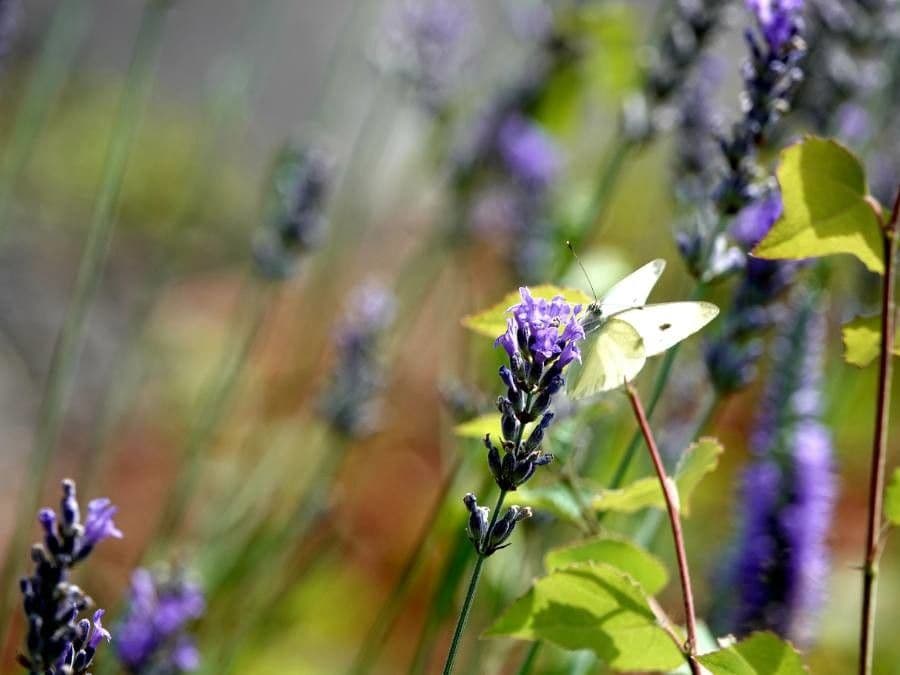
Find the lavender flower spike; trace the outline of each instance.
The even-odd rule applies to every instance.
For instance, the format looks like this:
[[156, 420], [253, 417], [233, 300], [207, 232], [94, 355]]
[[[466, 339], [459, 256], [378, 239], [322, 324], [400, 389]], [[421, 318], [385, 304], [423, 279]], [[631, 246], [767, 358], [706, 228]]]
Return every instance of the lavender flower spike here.
[[[537, 468], [550, 462], [552, 457], [541, 450], [543, 437], [554, 416], [549, 410], [552, 398], [564, 385], [563, 371], [574, 360], [580, 360], [579, 341], [584, 338], [584, 331], [577, 318], [581, 305], [572, 305], [559, 295], [551, 300], [534, 298], [527, 287], [520, 290], [521, 302], [510, 308], [506, 332], [495, 340], [495, 346], [502, 346], [509, 358], [509, 365], [501, 368], [499, 374], [508, 392], [498, 400], [503, 438], [498, 448], [488, 435], [485, 440], [490, 468], [499, 487], [505, 491], [512, 491], [531, 477]], [[537, 422], [526, 438], [525, 426]]]
[[729, 591], [718, 596], [729, 600], [718, 608], [720, 630], [742, 636], [756, 630], [770, 630], [803, 644], [812, 638], [816, 611], [820, 608], [828, 569], [827, 541], [836, 492], [830, 434], [822, 422], [821, 386], [825, 320], [816, 297], [794, 298], [791, 317], [773, 344], [772, 372], [751, 444], [755, 458], [744, 474], [740, 496], [741, 524], [738, 537], [718, 583]]
[[70, 569], [89, 556], [96, 544], [108, 537], [121, 538], [122, 534], [114, 525], [112, 518], [116, 510], [108, 499], [92, 500], [86, 522], [82, 525], [74, 481], [67, 480], [62, 483], [63, 493], [60, 506], [60, 515], [48, 508], [40, 509], [38, 519], [43, 531], [43, 542], [34, 546], [31, 555], [35, 565], [34, 573], [20, 581], [24, 610], [27, 620], [27, 631], [25, 647], [19, 657], [20, 664], [31, 672], [46, 675], [81, 675], [90, 669], [97, 648], [102, 640], [110, 641], [110, 633], [100, 624], [104, 611], [99, 609], [93, 613], [93, 623], [85, 618], [78, 617], [92, 602], [79, 587], [69, 581]]

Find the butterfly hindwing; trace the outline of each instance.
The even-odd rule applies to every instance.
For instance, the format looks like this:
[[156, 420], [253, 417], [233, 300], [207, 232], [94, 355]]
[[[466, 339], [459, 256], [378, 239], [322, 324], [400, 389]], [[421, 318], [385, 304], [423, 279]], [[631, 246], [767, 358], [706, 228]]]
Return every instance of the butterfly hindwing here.
[[640, 372], [646, 360], [645, 352], [641, 337], [634, 327], [616, 318], [612, 318], [605, 321], [600, 328], [588, 336], [581, 347], [582, 364], [574, 363], [569, 366], [568, 375], [568, 393], [571, 398], [578, 399], [614, 389], [631, 380]]
[[643, 342], [645, 357], [651, 357], [661, 353], [703, 328], [718, 315], [719, 310], [716, 305], [706, 302], [685, 301], [654, 304], [634, 308], [618, 313], [615, 318], [630, 325], [639, 335]]

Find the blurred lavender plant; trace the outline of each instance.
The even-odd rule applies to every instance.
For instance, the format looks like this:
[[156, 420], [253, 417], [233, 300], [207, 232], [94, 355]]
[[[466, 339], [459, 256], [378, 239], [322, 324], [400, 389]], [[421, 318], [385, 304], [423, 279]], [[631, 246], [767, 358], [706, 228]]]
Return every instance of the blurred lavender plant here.
[[321, 398], [320, 411], [331, 427], [341, 435], [350, 437], [365, 435], [374, 429], [379, 416], [380, 404], [377, 396], [383, 386], [383, 375], [378, 356], [380, 339], [393, 320], [396, 309], [396, 300], [387, 288], [376, 282], [369, 282], [357, 288], [351, 293], [345, 314], [336, 332], [337, 364], [328, 387]]
[[476, 25], [474, 7], [466, 0], [404, 0], [388, 14], [384, 31], [385, 45], [379, 60], [383, 68], [408, 84], [421, 106], [436, 116], [444, 116], [461, 79], [464, 68], [471, 58], [473, 50], [472, 36]]
[[673, 12], [666, 22], [667, 28], [659, 45], [650, 52], [648, 72], [643, 92], [626, 100], [623, 110], [622, 127], [626, 138], [633, 143], [646, 141], [658, 131], [671, 125], [674, 115], [669, 105], [690, 77], [691, 72], [701, 59], [707, 45], [722, 22], [723, 11], [731, 0], [678, 0], [674, 3]]
[[174, 675], [195, 670], [199, 667], [199, 653], [187, 629], [189, 623], [201, 617], [205, 611], [205, 598], [199, 586], [187, 580], [180, 571], [166, 572], [156, 576], [146, 569], [140, 568], [133, 573], [128, 604], [124, 617], [117, 629], [116, 651], [119, 659], [128, 672], [137, 675]]
[[733, 127], [730, 137], [721, 141], [722, 152], [727, 164], [727, 171], [716, 190], [715, 199], [720, 213], [728, 215], [735, 214], [751, 202], [763, 196], [768, 188], [758, 180], [762, 172], [757, 163], [758, 150], [764, 143], [773, 125], [790, 107], [793, 94], [804, 73], [798, 66], [806, 51], [806, 44], [801, 36], [803, 0], [747, 0], [748, 8], [754, 13], [759, 35], [748, 29], [745, 35], [751, 56], [743, 66], [744, 91], [742, 95], [743, 116]]
[[90, 500], [83, 525], [74, 482], [70, 480], [63, 480], [59, 515], [50, 508], [41, 509], [38, 518], [44, 532], [44, 540], [33, 547], [31, 556], [35, 566], [34, 573], [20, 581], [24, 610], [28, 625], [24, 652], [18, 655], [18, 662], [30, 672], [51, 675], [75, 675], [86, 673], [92, 662], [97, 648], [103, 639], [110, 640], [110, 634], [100, 623], [105, 610], [96, 609], [91, 620], [77, 617], [93, 603], [89, 597], [69, 579], [71, 569], [89, 556], [97, 544], [107, 538], [121, 538], [122, 534], [112, 521], [117, 509], [105, 498]]
[[326, 226], [325, 209], [331, 186], [331, 166], [324, 153], [315, 148], [286, 144], [276, 157], [269, 180], [263, 206], [262, 225], [254, 243], [254, 257], [258, 273], [266, 279], [283, 279], [294, 273], [299, 259], [321, 245]]
[[770, 630], [804, 644], [812, 638], [815, 615], [820, 606], [828, 569], [827, 540], [836, 491], [830, 435], [822, 420], [821, 387], [826, 320], [816, 293], [797, 293], [792, 300], [789, 313], [773, 345], [770, 375], [751, 442], [753, 458], [742, 479], [739, 511], [740, 527], [738, 536], [718, 581], [723, 592], [717, 594], [720, 630], [743, 636], [755, 630]]
[[[763, 352], [763, 333], [774, 324], [782, 309], [781, 305], [777, 302], [795, 278], [801, 263], [789, 261], [773, 261], [747, 256], [730, 308], [720, 323], [721, 329], [714, 339], [706, 344], [705, 359], [712, 383], [720, 394], [731, 393], [749, 384], [756, 376], [756, 365]], [[731, 234], [744, 251], [749, 251], [766, 235], [783, 211], [780, 192], [774, 191], [763, 198], [745, 207], [733, 221]]]
[[9, 53], [13, 41], [21, 20], [22, 10], [22, 5], [21, 0], [0, 0], [0, 59]]
[[894, 0], [856, 0], [849, 2], [834, 0], [808, 0], [807, 25], [805, 31], [809, 45], [806, 76], [797, 91], [794, 102], [795, 112], [815, 131], [824, 134], [837, 134], [845, 141], [858, 146], [873, 132], [871, 115], [866, 105], [886, 84], [891, 66], [885, 59], [891, 52], [891, 46], [900, 36], [900, 5]]

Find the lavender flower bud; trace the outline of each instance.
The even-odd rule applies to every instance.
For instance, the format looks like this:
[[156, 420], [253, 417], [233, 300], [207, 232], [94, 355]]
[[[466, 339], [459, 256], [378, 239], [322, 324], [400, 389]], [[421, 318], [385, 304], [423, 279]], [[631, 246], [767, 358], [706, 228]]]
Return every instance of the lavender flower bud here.
[[496, 522], [491, 530], [488, 540], [485, 555], [491, 555], [508, 544], [505, 543], [512, 533], [517, 522], [529, 518], [533, 515], [530, 507], [522, 507], [514, 505], [509, 507], [505, 515]]
[[467, 493], [463, 500], [470, 513], [467, 523], [467, 533], [470, 540], [478, 553], [482, 553], [488, 531], [489, 521], [489, 508], [478, 506], [476, 496], [471, 493]]

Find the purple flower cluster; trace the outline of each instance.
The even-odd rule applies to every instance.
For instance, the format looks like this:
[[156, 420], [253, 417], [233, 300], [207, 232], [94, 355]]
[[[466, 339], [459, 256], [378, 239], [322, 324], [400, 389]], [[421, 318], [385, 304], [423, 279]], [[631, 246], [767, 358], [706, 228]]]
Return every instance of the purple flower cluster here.
[[813, 620], [820, 604], [828, 570], [827, 539], [836, 492], [830, 434], [822, 422], [821, 383], [825, 322], [817, 296], [797, 296], [792, 304], [790, 316], [774, 342], [770, 378], [751, 443], [754, 459], [743, 475], [740, 497], [740, 532], [720, 582], [732, 601], [720, 608], [721, 629], [743, 636], [755, 630], [767, 629], [804, 644], [812, 637]]
[[337, 432], [347, 436], [360, 436], [371, 432], [375, 426], [379, 411], [377, 396], [383, 385], [382, 369], [378, 356], [379, 341], [393, 320], [396, 308], [395, 298], [387, 288], [376, 282], [369, 282], [357, 288], [351, 295], [346, 313], [336, 331], [337, 363], [330, 385], [322, 397], [321, 410], [323, 415]]
[[[747, 256], [732, 302], [727, 313], [720, 321], [720, 331], [714, 339], [706, 344], [705, 358], [710, 377], [717, 390], [722, 394], [733, 392], [749, 384], [756, 376], [756, 365], [763, 352], [763, 333], [776, 322], [781, 309], [780, 298], [791, 285], [802, 263], [791, 261], [773, 261]], [[782, 209], [780, 193], [774, 192], [745, 207], [733, 221], [731, 234], [744, 250], [749, 250], [761, 240], [780, 216]]]
[[750, 29], [745, 34], [751, 56], [743, 68], [744, 91], [742, 103], [743, 117], [734, 125], [730, 138], [721, 140], [722, 153], [727, 165], [727, 171], [716, 190], [715, 197], [719, 211], [724, 214], [734, 214], [762, 196], [767, 188], [756, 183], [760, 172], [756, 158], [758, 149], [781, 116], [789, 109], [797, 85], [802, 81], [803, 73], [798, 66], [806, 51], [806, 45], [801, 37], [803, 0], [747, 0], [749, 8], [754, 14], [764, 40], [760, 41]]
[[562, 165], [561, 153], [557, 144], [538, 124], [518, 113], [513, 113], [504, 119], [498, 131], [497, 140], [498, 151], [510, 175], [527, 188], [542, 189], [552, 184], [559, 175]]
[[[559, 295], [551, 300], [533, 297], [528, 289], [523, 287], [520, 291], [521, 302], [510, 308], [506, 332], [497, 338], [494, 345], [503, 347], [509, 358], [509, 366], [500, 367], [499, 375], [507, 389], [506, 395], [498, 398], [498, 408], [501, 414], [502, 443], [503, 455], [488, 435], [485, 440], [490, 468], [501, 490], [514, 490], [532, 476], [536, 467], [549, 463], [551, 456], [542, 452], [541, 446], [545, 432], [553, 418], [553, 413], [548, 411], [552, 398], [564, 385], [563, 371], [574, 360], [580, 360], [579, 341], [584, 338], [584, 331], [578, 320], [581, 305], [574, 306]], [[525, 439], [525, 426], [533, 422], [537, 423]]]
[[108, 538], [121, 538], [122, 534], [112, 521], [117, 509], [106, 498], [89, 501], [87, 515], [83, 525], [74, 482], [65, 479], [62, 484], [63, 493], [59, 515], [50, 508], [40, 510], [38, 518], [44, 533], [43, 541], [33, 547], [31, 556], [35, 566], [34, 573], [20, 581], [24, 610], [27, 620], [26, 648], [19, 658], [20, 663], [30, 671], [54, 675], [86, 673], [91, 664], [98, 645], [103, 639], [110, 640], [110, 635], [101, 624], [103, 610], [95, 610], [91, 621], [77, 618], [92, 602], [79, 587], [69, 581], [70, 569], [88, 557], [98, 543]]
[[320, 245], [326, 226], [325, 210], [331, 183], [331, 166], [325, 155], [317, 149], [300, 147], [288, 144], [278, 153], [269, 180], [263, 210], [263, 221], [254, 245], [254, 257], [258, 271], [264, 278], [281, 279], [289, 276], [295, 271], [298, 259]]
[[199, 653], [187, 630], [189, 624], [203, 615], [205, 611], [205, 599], [200, 587], [186, 580], [179, 573], [157, 577], [145, 569], [137, 569], [132, 576], [131, 591], [125, 616], [117, 629], [116, 651], [121, 662], [129, 672], [138, 675], [171, 675], [196, 670], [199, 665]]

